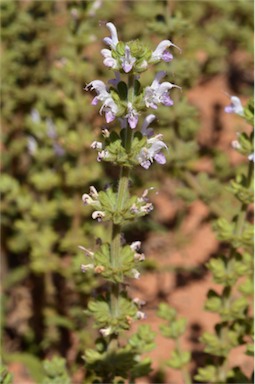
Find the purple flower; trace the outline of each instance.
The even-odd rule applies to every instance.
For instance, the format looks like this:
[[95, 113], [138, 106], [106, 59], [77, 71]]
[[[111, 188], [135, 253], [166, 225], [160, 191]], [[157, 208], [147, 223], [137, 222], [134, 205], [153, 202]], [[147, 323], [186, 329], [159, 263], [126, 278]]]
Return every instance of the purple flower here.
[[102, 101], [103, 103], [102, 107], [100, 109], [100, 114], [105, 113], [105, 118], [107, 123], [108, 123], [112, 122], [115, 118], [118, 111], [118, 108], [111, 95], [108, 91], [107, 92], [106, 86], [103, 82], [99, 80], [95, 80], [88, 84], [85, 88], [85, 90], [91, 89], [96, 91], [97, 92], [97, 96], [92, 100], [92, 105], [97, 105], [98, 101]]
[[107, 49], [102, 49], [101, 52], [102, 56], [103, 54], [104, 59], [103, 61], [104, 65], [110, 68], [116, 69], [118, 68], [118, 64], [116, 60], [112, 57], [112, 53], [111, 50]]
[[150, 107], [157, 110], [158, 104], [162, 104], [166, 106], [170, 106], [173, 105], [173, 101], [170, 97], [168, 93], [171, 88], [175, 87], [181, 89], [180, 87], [174, 84], [167, 82], [159, 83], [162, 78], [166, 75], [166, 72], [162, 71], [160, 71], [155, 77], [154, 82], [153, 80], [152, 85], [145, 88], [144, 99], [146, 107]]
[[127, 118], [130, 128], [132, 128], [132, 129], [136, 128], [138, 122], [138, 118], [139, 114], [138, 113], [133, 107], [133, 106], [131, 102], [128, 102], [127, 106], [128, 110], [128, 112], [125, 116], [125, 118]]
[[122, 66], [123, 69], [125, 73], [127, 73], [131, 71], [136, 60], [134, 57], [132, 57], [130, 49], [128, 45], [126, 45], [125, 48], [125, 53], [124, 57], [121, 58]]
[[166, 50], [165, 50], [162, 55], [162, 59], [163, 61], [168, 62], [172, 61], [173, 57], [173, 55], [169, 52]]
[[116, 47], [118, 43], [119, 42], [116, 28], [114, 24], [110, 22], [109, 21], [106, 25], [106, 27], [110, 30], [111, 36], [112, 37], [107, 37], [102, 40], [113, 49], [116, 49]]
[[156, 117], [154, 114], [150, 114], [145, 118], [141, 128], [141, 132], [143, 135], [144, 136], [151, 137], [153, 134], [153, 129], [148, 127], [151, 123]]
[[166, 144], [161, 140], [163, 135], [159, 134], [147, 140], [148, 147], [146, 147], [142, 148], [137, 158], [140, 164], [143, 168], [148, 169], [154, 160], [160, 164], [164, 164], [166, 163], [166, 159], [164, 155], [161, 151], [163, 148], [167, 148]]
[[173, 55], [169, 52], [166, 49], [170, 47], [170, 46], [174, 46], [176, 48], [181, 52], [181, 49], [177, 46], [173, 44], [170, 40], [164, 40], [160, 42], [157, 47], [154, 51], [151, 56], [150, 61], [152, 63], [162, 60], [168, 62], [169, 62], [173, 59]]
[[225, 112], [228, 113], [234, 113], [239, 115], [242, 116], [244, 115], [244, 110], [241, 103], [240, 99], [236, 96], [230, 96], [231, 104], [225, 107]]

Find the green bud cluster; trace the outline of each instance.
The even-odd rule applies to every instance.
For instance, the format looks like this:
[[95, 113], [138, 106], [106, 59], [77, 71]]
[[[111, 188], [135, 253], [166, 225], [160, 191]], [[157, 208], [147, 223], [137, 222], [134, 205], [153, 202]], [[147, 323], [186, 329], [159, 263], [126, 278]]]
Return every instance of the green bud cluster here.
[[128, 153], [125, 149], [123, 143], [125, 139], [126, 129], [122, 129], [119, 135], [116, 131], [111, 132], [110, 136], [105, 140], [105, 146], [104, 148], [107, 152], [107, 156], [103, 160], [107, 162], [110, 162], [116, 165], [123, 166], [131, 168], [139, 164], [138, 157], [139, 152], [140, 153], [141, 149], [146, 146], [147, 140], [140, 132], [135, 132], [131, 145], [130, 151]]
[[152, 50], [146, 47], [141, 41], [137, 40], [134, 40], [126, 43], [119, 41], [117, 45], [115, 50], [112, 50], [112, 56], [117, 62], [120, 69], [120, 72], [125, 73], [123, 69], [121, 69], [122, 62], [121, 58], [122, 59], [125, 54], [125, 48], [127, 45], [130, 49], [130, 53], [131, 55], [135, 60], [135, 64], [133, 65], [132, 72], [135, 73], [139, 73], [144, 72], [147, 68], [149, 59], [150, 59], [152, 54]]

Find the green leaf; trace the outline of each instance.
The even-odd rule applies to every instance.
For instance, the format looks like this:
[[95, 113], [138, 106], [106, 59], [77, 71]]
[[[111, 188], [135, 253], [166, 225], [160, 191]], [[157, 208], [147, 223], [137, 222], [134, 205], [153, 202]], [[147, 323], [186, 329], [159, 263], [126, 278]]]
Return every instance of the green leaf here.
[[217, 383], [218, 381], [217, 369], [216, 366], [212, 365], [208, 365], [202, 368], [198, 368], [198, 373], [194, 376], [195, 380], [203, 382], [208, 382]]
[[52, 360], [45, 360], [43, 366], [47, 377], [42, 381], [42, 384], [71, 384], [71, 380], [69, 376], [68, 375], [66, 368], [66, 362], [64, 358], [58, 357], [56, 356], [52, 358]]
[[12, 384], [13, 382], [13, 377], [11, 373], [9, 372], [8, 372], [7, 368], [2, 365], [0, 368], [0, 384]]
[[160, 303], [159, 306], [159, 308], [157, 312], [157, 315], [161, 318], [169, 321], [169, 322], [174, 320], [176, 317], [176, 310], [168, 305], [164, 303]]
[[154, 341], [156, 334], [156, 333], [152, 331], [151, 327], [148, 325], [140, 325], [136, 333], [131, 336], [128, 341], [128, 344], [135, 350], [140, 354], [145, 353], [143, 352], [148, 352], [155, 348], [155, 345]]
[[170, 360], [167, 361], [167, 365], [171, 367], [176, 369], [180, 369], [184, 367], [185, 365], [189, 363], [191, 357], [191, 353], [187, 351], [182, 351], [174, 350], [171, 356]]
[[126, 83], [122, 81], [120, 81], [117, 86], [118, 91], [119, 95], [122, 100], [127, 100], [128, 90]]
[[177, 339], [185, 332], [186, 328], [186, 324], [187, 320], [184, 318], [180, 318], [178, 319], [173, 321], [166, 325], [161, 325], [160, 328], [161, 331], [164, 336], [173, 339]]

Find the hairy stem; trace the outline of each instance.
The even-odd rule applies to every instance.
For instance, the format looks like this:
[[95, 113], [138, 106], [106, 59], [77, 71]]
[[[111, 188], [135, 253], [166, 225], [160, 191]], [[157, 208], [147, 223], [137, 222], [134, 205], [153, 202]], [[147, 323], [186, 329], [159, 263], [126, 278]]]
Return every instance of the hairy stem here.
[[[122, 166], [120, 170], [120, 174], [118, 186], [116, 206], [116, 211], [119, 212], [122, 210], [125, 203], [129, 196], [129, 186], [130, 168]], [[119, 266], [121, 250], [122, 245], [121, 242], [121, 235], [122, 227], [120, 224], [116, 224], [112, 223], [111, 248], [111, 264], [113, 268], [118, 268]], [[119, 310], [119, 297], [121, 290], [120, 283], [111, 283], [111, 290], [110, 299], [112, 316], [117, 318]], [[127, 153], [130, 153], [133, 136], [133, 132], [131, 128], [127, 127], [126, 130], [124, 146]], [[135, 79], [133, 75], [129, 75], [128, 80], [128, 101], [132, 102], [134, 95], [134, 81]], [[108, 349], [114, 349], [118, 347], [118, 335], [111, 335], [110, 341]]]
[[[239, 238], [242, 234], [244, 228], [247, 212], [248, 204], [244, 203], [242, 203], [240, 210], [237, 216], [236, 222], [234, 230], [234, 234]], [[227, 356], [224, 360], [222, 365], [218, 367], [218, 375], [220, 379], [225, 381], [227, 376], [228, 368], [228, 360]], [[246, 182], [246, 187], [249, 189], [251, 186], [253, 175], [254, 168], [253, 167], [253, 162], [250, 161], [249, 164], [248, 168], [248, 172]], [[229, 288], [224, 290], [225, 300], [230, 307], [231, 304], [231, 299], [232, 287], [227, 287]], [[229, 258], [233, 257], [233, 256], [235, 252], [235, 247], [231, 247], [229, 254]], [[227, 328], [229, 328], [229, 321], [227, 324]]]

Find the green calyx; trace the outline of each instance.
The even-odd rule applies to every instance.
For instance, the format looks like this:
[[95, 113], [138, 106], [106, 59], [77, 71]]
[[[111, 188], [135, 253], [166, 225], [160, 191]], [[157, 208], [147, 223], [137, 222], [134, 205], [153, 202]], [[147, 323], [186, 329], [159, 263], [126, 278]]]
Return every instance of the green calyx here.
[[140, 132], [135, 132], [131, 145], [130, 151], [127, 151], [125, 147], [125, 143], [126, 129], [122, 129], [119, 135], [113, 131], [110, 135], [105, 141], [105, 148], [103, 149], [107, 151], [107, 157], [103, 158], [104, 161], [113, 163], [117, 165], [131, 168], [139, 164], [137, 158], [142, 148], [146, 146], [147, 142], [147, 138], [143, 136]]
[[98, 251], [94, 254], [93, 258], [94, 268], [95, 273], [99, 274], [103, 277], [112, 282], [119, 283], [123, 283], [126, 276], [127, 277], [135, 277], [133, 272], [138, 265], [140, 260], [136, 260], [134, 251], [131, 249], [129, 245], [124, 246], [121, 250], [121, 252], [117, 261], [117, 265], [112, 265], [110, 244], [103, 244]]
[[88, 304], [88, 312], [94, 317], [95, 321], [95, 327], [103, 329], [105, 328], [109, 328], [111, 334], [118, 334], [124, 330], [128, 330], [133, 320], [136, 317], [137, 309], [136, 305], [128, 298], [126, 292], [121, 292], [119, 295], [117, 309], [112, 310], [109, 294], [105, 297], [100, 297], [95, 300], [91, 300]]
[[138, 40], [134, 40], [127, 43], [120, 41], [118, 43], [115, 50], [112, 50], [112, 57], [117, 61], [120, 72], [125, 73], [122, 67], [123, 60], [125, 60], [126, 51], [126, 47], [129, 47], [130, 51], [131, 60], [135, 60], [132, 69], [129, 73], [140, 73], [146, 70], [148, 66], [148, 62], [150, 59], [152, 54], [152, 50], [148, 48]]
[[102, 211], [103, 213], [102, 221], [111, 221], [115, 224], [118, 225], [128, 221], [132, 221], [137, 218], [144, 216], [150, 212], [153, 209], [152, 204], [146, 202], [141, 198], [134, 196], [130, 197], [128, 196], [124, 197], [121, 206], [118, 206], [117, 202], [118, 198], [118, 192], [114, 192], [112, 188], [109, 188], [105, 191], [99, 191], [97, 201], [93, 206], [95, 211]]

